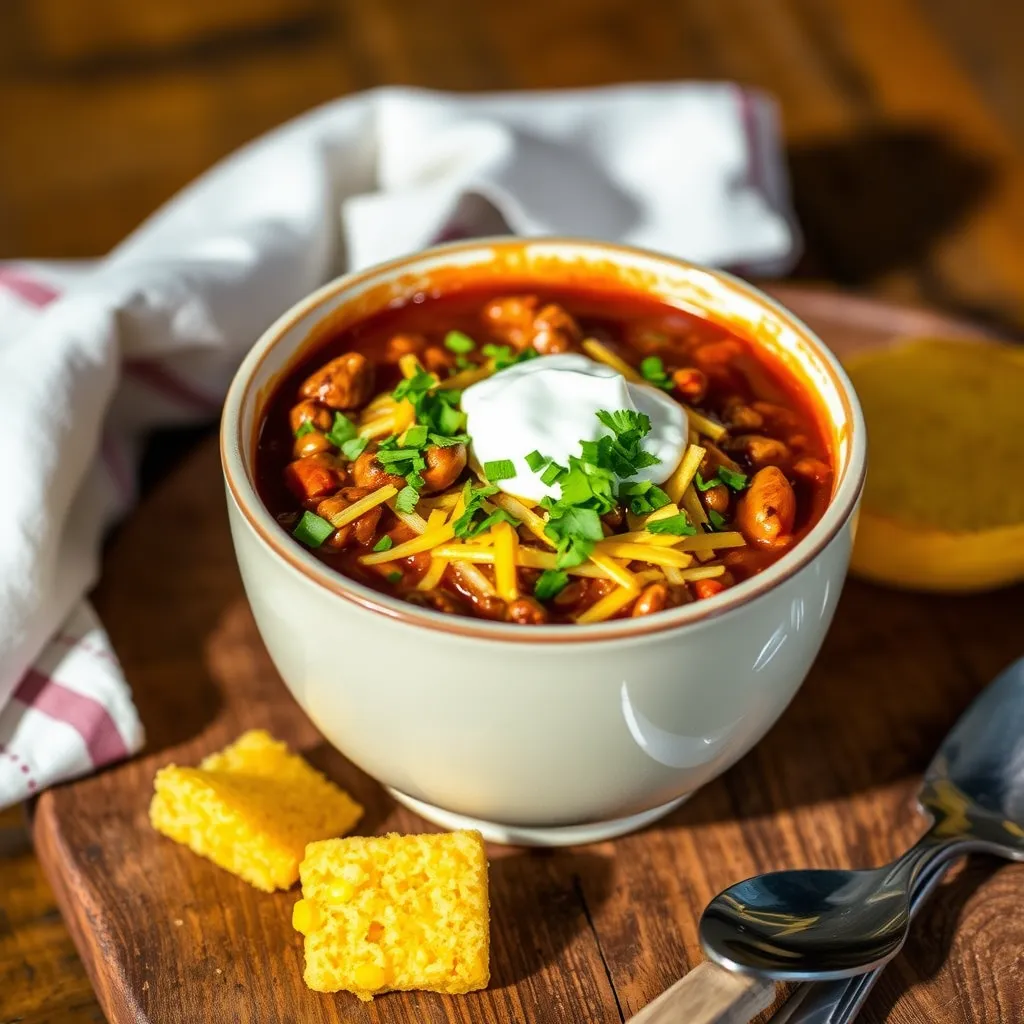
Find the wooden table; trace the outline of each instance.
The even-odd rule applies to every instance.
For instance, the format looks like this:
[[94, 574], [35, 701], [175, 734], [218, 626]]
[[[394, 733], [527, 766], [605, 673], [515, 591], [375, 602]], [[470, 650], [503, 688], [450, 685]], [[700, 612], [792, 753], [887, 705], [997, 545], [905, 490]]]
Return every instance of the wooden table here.
[[[479, 3], [472, 0], [223, 0], [219, 4], [92, 0], [85, 18], [80, 0], [9, 0], [0, 12], [0, 256], [96, 256], [212, 161], [281, 120], [335, 95], [389, 81], [463, 89], [578, 86], [634, 79], [725, 77], [771, 90], [781, 102], [797, 205], [808, 243], [799, 274], [900, 298], [918, 299], [1019, 332], [1024, 326], [1024, 69], [1019, 60], [1024, 6], [1000, 0], [782, 0], [771, 4], [758, 0], [574, 0]], [[0, 1021], [67, 1024], [103, 1019], [33, 855], [18, 812], [0, 814]], [[987, 916], [999, 906], [999, 875], [977, 896], [972, 886], [992, 870], [981, 863], [956, 882], [952, 897], [923, 922], [925, 935], [891, 971], [885, 996], [864, 1020], [942, 1020], [947, 1003], [978, 998], [981, 974], [997, 965], [1004, 1003], [976, 1004], [976, 1020], [1018, 1022], [1024, 997], [1019, 963], [986, 945]], [[959, 706], [1003, 657], [1005, 600], [1021, 608], [1020, 591], [975, 600], [968, 617], [975, 632], [963, 635], [964, 605], [944, 600], [905, 620], [895, 597], [893, 631], [909, 628], [920, 642], [923, 617], [933, 613], [956, 640], [956, 660], [941, 649], [921, 647], [899, 661], [901, 671], [936, 672], [951, 706]], [[783, 758], [797, 791], [794, 829], [802, 806], [842, 798], [842, 786], [877, 789], [881, 807], [906, 790], [950, 717], [940, 705], [931, 728], [910, 735], [895, 716], [872, 778], [843, 780], [841, 764], [816, 782]], [[718, 793], [695, 804], [692, 842], [700, 842], [701, 822], [736, 816], [736, 842], [757, 849], [774, 842], [789, 862], [829, 864], [829, 836], [771, 833], [762, 819], [768, 796], [738, 789], [727, 778]], [[95, 597], [130, 672], [146, 672], [146, 651], [133, 644], [127, 598], [105, 583]], [[868, 854], [893, 840], [883, 816], [849, 822], [852, 836]], [[971, 932], [976, 956], [952, 972], [943, 962], [957, 918]], [[868, 715], [880, 685], [875, 680], [863, 695], [851, 691], [849, 715]], [[847, 611], [884, 598], [854, 586], [843, 600]], [[770, 738], [751, 758], [784, 756]], [[914, 833], [909, 809], [896, 826], [900, 837]]]

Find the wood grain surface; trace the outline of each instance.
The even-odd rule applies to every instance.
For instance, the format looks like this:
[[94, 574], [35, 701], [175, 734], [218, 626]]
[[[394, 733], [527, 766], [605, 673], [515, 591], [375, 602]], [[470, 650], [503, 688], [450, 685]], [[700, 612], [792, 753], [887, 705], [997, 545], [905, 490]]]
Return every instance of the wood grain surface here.
[[[1019, 333], [1024, 327], [1024, 67], [1020, 59], [1024, 6], [1011, 0], [590, 0], [494, 0], [220, 0], [212, 4], [175, 0], [3, 0], [0, 20], [0, 257], [95, 257], [110, 248], [163, 200], [232, 149], [307, 107], [353, 90], [394, 82], [452, 90], [582, 86], [641, 79], [728, 78], [766, 89], [778, 98], [806, 254], [797, 274], [897, 298], [922, 299]], [[915, 600], [851, 585], [840, 618], [875, 615], [870, 637], [834, 633], [812, 678], [776, 733], [750, 759], [692, 804], [675, 828], [717, 866], [710, 877], [664, 869], [649, 883], [630, 882], [601, 902], [591, 924], [582, 913], [579, 892], [597, 890], [589, 873], [549, 866], [547, 894], [565, 913], [545, 916], [549, 949], [569, 934], [597, 935], [625, 1015], [672, 982], [697, 953], [690, 921], [704, 897], [754, 864], [877, 861], [912, 836], [916, 826], [908, 795], [933, 743], [986, 676], [1012, 657], [1006, 624], [1019, 631], [1022, 595], [1016, 591], [970, 600]], [[157, 713], [155, 753], [218, 713], [220, 682], [206, 660], [211, 624], [223, 624], [238, 595], [222, 572], [230, 563], [225, 537], [182, 536], [186, 527], [150, 520], [124, 529], [111, 546], [98, 601], [141, 699], [162, 689], [177, 692], [180, 705]], [[994, 928], [1015, 909], [1016, 876], [978, 862], [929, 910], [910, 949], [886, 974], [863, 1020], [1023, 1020], [1014, 945]], [[104, 1019], [30, 846], [20, 809], [0, 814], [0, 1023], [73, 1024]], [[216, 510], [221, 496], [208, 453], [163, 490], [187, 513]], [[132, 562], [131, 547], [146, 531], [183, 544], [183, 580], [159, 579]], [[667, 910], [646, 916], [631, 909], [630, 894], [667, 887], [682, 924]], [[818, 834], [817, 817], [853, 792], [876, 801]], [[174, 556], [145, 547], [171, 578], [179, 568]], [[733, 821], [726, 844], [705, 832], [718, 819]], [[175, 601], [173, 621], [142, 611]], [[832, 745], [822, 735], [842, 725], [850, 730]], [[867, 761], [848, 755], [867, 736]], [[957, 923], [968, 929], [951, 946]]]
[[[251, 726], [264, 726], [301, 749], [368, 808], [361, 832], [418, 831], [429, 828], [326, 745], [286, 692], [261, 645], [241, 590], [227, 531], [217, 453], [212, 438], [151, 494], [111, 544], [96, 604], [131, 681], [150, 738], [144, 757], [48, 793], [38, 800], [34, 825], [37, 848], [108, 1017], [115, 1024], [173, 1024], [201, 1019], [271, 1022], [609, 1022], [627, 1020], [701, 961], [695, 926], [702, 907], [721, 888], [755, 872], [787, 866], [866, 866], [890, 859], [923, 829], [912, 800], [920, 772], [953, 720], [989, 678], [1019, 654], [1024, 588], [964, 599], [901, 594], [850, 582], [811, 676], [777, 726], [749, 756], [657, 826], [623, 839], [560, 852], [492, 848], [493, 948], [490, 990], [455, 999], [427, 994], [390, 994], [364, 1006], [345, 994], [334, 997], [310, 993], [301, 982], [301, 942], [289, 925], [294, 892], [267, 896], [154, 833], [145, 817], [154, 771], [171, 760], [190, 764]], [[938, 1024], [1019, 1024], [1024, 995], [1023, 868], [978, 859], [946, 884], [922, 916], [906, 950], [884, 976], [861, 1017], [872, 1024], [927, 1019]], [[840, 350], [888, 338], [890, 323], [899, 331], [968, 330], [958, 324], [863, 302], [781, 288], [777, 292]], [[52, 1018], [42, 998], [23, 1020], [98, 1020], [95, 1004], [70, 1006], [70, 996]], [[41, 949], [22, 963], [51, 962]], [[35, 980], [20, 986], [32, 998]]]

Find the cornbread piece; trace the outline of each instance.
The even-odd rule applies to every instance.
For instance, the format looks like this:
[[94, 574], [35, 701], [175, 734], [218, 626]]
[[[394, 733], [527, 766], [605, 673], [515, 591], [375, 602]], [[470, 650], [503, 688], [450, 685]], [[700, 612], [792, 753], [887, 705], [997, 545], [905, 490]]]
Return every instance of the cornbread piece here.
[[489, 910], [487, 864], [482, 837], [473, 830], [446, 834], [337, 839], [311, 843], [300, 866], [303, 898], [294, 905], [293, 926], [305, 936], [305, 982], [313, 991], [350, 991], [365, 1001], [384, 991], [421, 989], [455, 995], [486, 987], [489, 979]]
[[298, 880], [300, 863], [307, 843], [349, 832], [362, 815], [362, 809], [347, 794], [262, 729], [244, 733], [234, 744], [204, 759], [198, 768], [168, 766], [157, 773], [149, 817], [154, 828], [266, 892], [288, 888]]
[[876, 582], [923, 590], [967, 592], [1007, 585], [1024, 579], [1024, 419], [1024, 355], [1016, 345], [935, 339], [917, 339], [854, 356], [845, 363], [864, 411], [870, 446], [867, 478], [850, 571]]

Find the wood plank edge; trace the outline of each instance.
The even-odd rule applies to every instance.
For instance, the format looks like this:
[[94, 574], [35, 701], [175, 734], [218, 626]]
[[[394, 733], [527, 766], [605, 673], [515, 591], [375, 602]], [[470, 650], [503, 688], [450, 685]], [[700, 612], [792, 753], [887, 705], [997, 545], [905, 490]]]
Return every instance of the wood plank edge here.
[[[29, 818], [35, 852], [47, 880], [53, 890], [59, 909], [83, 964], [99, 1004], [110, 1024], [149, 1024], [149, 1017], [131, 993], [117, 941], [107, 930], [95, 896], [78, 865], [75, 855], [62, 836], [56, 810], [57, 793], [50, 791], [40, 795]], [[100, 972], [98, 962], [103, 959], [104, 971]], [[113, 955], [104, 958], [103, 950]]]

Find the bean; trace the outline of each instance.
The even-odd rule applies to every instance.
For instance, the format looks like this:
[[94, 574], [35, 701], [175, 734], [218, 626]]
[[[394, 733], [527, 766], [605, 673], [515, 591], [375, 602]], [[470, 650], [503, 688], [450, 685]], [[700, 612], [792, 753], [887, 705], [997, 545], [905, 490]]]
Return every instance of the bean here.
[[708, 385], [707, 375], [698, 368], [689, 367], [674, 371], [672, 378], [674, 386], [684, 400], [693, 403], [700, 402], [705, 396]]
[[437, 446], [426, 449], [424, 456], [427, 466], [422, 472], [424, 483], [422, 491], [426, 494], [437, 493], [444, 490], [457, 480], [467, 464], [467, 448], [463, 443], [445, 447]]
[[667, 586], [662, 583], [654, 582], [645, 587], [635, 602], [631, 614], [633, 618], [655, 613], [662, 610], [669, 604], [669, 591]]
[[388, 473], [377, 459], [374, 451], [366, 450], [354, 462], [351, 469], [353, 481], [357, 486], [373, 490], [389, 484], [401, 489], [406, 485], [403, 477]]
[[725, 590], [725, 586], [717, 579], [704, 579], [695, 581], [692, 585], [695, 595], [698, 600], [709, 598]]
[[324, 452], [330, 452], [333, 447], [324, 435], [314, 430], [305, 434], [301, 437], [296, 438], [293, 447], [293, 455], [300, 459]]
[[759, 470], [753, 477], [748, 488], [738, 503], [735, 518], [736, 525], [751, 543], [763, 546], [779, 546], [787, 541], [792, 532], [796, 511], [796, 499], [792, 488], [784, 473], [778, 467], [769, 466]]
[[410, 354], [418, 356], [426, 347], [427, 343], [425, 338], [418, 334], [396, 334], [389, 340], [385, 350], [385, 358], [389, 363], [397, 364], [402, 356]]
[[507, 604], [507, 621], [522, 625], [537, 625], [546, 624], [549, 620], [548, 611], [533, 597], [521, 597]]
[[289, 415], [289, 421], [292, 432], [297, 433], [303, 423], [311, 422], [317, 430], [326, 431], [330, 429], [333, 419], [331, 411], [316, 401], [306, 399], [301, 401], [291, 408]]
[[730, 500], [729, 490], [723, 485], [718, 484], [703, 493], [703, 499], [705, 507], [718, 513], [724, 515], [729, 508]]

